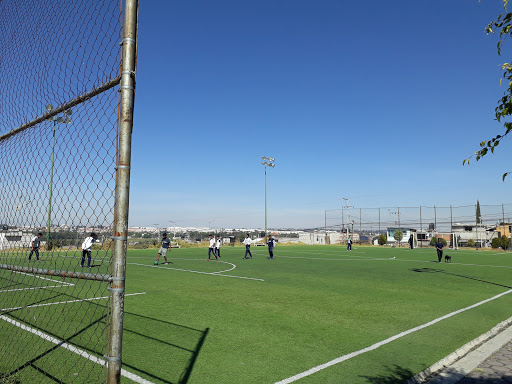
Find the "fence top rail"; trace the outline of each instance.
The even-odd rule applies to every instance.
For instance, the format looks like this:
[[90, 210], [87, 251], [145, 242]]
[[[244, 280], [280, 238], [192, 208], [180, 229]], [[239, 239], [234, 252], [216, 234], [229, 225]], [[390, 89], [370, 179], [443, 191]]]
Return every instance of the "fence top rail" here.
[[50, 119], [59, 114], [111, 88], [112, 88], [120, 83], [121, 75], [115, 78], [86, 93], [81, 95], [74, 99], [57, 107], [46, 113], [36, 118], [31, 121], [24, 124], [0, 136], [0, 142], [9, 138], [14, 135], [19, 133], [44, 121]]

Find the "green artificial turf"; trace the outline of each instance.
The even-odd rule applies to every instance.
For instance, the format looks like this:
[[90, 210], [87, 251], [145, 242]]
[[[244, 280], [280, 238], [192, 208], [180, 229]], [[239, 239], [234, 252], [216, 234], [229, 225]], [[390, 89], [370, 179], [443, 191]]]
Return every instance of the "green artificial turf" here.
[[[434, 249], [358, 247], [350, 252], [339, 246], [276, 246], [275, 260], [268, 260], [266, 247], [253, 248], [253, 260], [243, 260], [244, 248], [225, 246], [220, 261], [207, 261], [207, 249], [189, 248], [172, 250], [168, 257], [173, 264], [153, 266], [157, 250], [128, 250], [124, 327], [123, 362], [125, 369], [153, 383], [275, 383], [345, 355], [356, 352], [445, 315], [512, 289], [512, 253], [464, 250], [446, 251], [452, 258], [452, 263], [436, 263], [437, 257]], [[296, 383], [401, 383], [511, 316], [512, 293], [451, 317], [300, 379]], [[50, 334], [63, 337], [73, 337], [76, 345], [99, 356], [102, 347], [86, 336], [93, 333], [94, 327], [74, 336], [69, 318], [38, 325]], [[103, 311], [94, 309], [106, 305], [104, 300], [85, 304], [73, 310], [79, 324], [84, 308], [88, 309], [87, 321], [104, 327]], [[80, 281], [81, 288], [75, 296], [82, 298], [108, 295], [94, 283]], [[36, 309], [11, 312], [21, 322], [38, 326], [31, 317]], [[51, 368], [50, 360], [71, 359], [67, 351], [60, 357], [45, 356]], [[1, 323], [0, 344], [7, 341], [4, 330], [9, 327]], [[32, 336], [23, 342], [38, 346], [37, 336]], [[46, 301], [62, 301], [62, 298], [43, 297]], [[59, 378], [54, 367], [47, 371]], [[20, 378], [24, 379], [32, 371], [24, 371]], [[38, 363], [46, 367], [46, 360], [40, 359]], [[74, 376], [76, 382], [88, 382]], [[122, 383], [132, 382], [124, 377]], [[0, 362], [0, 369], [8, 363]]]

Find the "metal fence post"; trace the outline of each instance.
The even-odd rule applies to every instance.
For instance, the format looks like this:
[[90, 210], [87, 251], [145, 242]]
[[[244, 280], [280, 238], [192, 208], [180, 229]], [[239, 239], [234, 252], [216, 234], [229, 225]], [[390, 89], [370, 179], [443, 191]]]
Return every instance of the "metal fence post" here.
[[109, 353], [107, 357], [108, 384], [119, 384], [121, 379], [124, 298], [127, 239], [130, 181], [131, 149], [133, 117], [136, 57], [138, 0], [125, 0], [122, 48], [122, 59], [120, 90], [120, 127], [118, 140], [119, 148], [116, 175], [115, 204], [114, 241], [111, 269], [112, 281], [110, 289], [111, 316]]

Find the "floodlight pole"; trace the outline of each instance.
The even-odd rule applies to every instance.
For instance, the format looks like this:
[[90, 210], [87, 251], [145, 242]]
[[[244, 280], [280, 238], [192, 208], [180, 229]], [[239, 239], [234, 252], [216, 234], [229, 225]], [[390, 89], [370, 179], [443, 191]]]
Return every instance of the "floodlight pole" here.
[[173, 239], [174, 239], [176, 231], [176, 222], [172, 220], [169, 220], [169, 222], [174, 224], [174, 226]]
[[52, 144], [51, 167], [50, 177], [49, 196], [48, 210], [47, 231], [47, 240], [46, 249], [49, 250], [50, 244], [50, 234], [51, 220], [51, 216], [52, 206], [51, 208], [52, 201], [53, 181], [54, 159], [55, 138], [56, 134], [56, 121], [54, 118], [53, 123], [53, 140]]
[[267, 174], [266, 170], [267, 166], [271, 167], [275, 167], [275, 159], [270, 157], [262, 156], [262, 161], [263, 159], [262, 165], [264, 165], [265, 171], [265, 218], [264, 241], [266, 245], [267, 243]]
[[[346, 211], [347, 221], [347, 236], [346, 241], [347, 239], [347, 244], [348, 246], [349, 236], [349, 203], [349, 199], [343, 197], [342, 199], [346, 201], [346, 206], [343, 208], [345, 208], [347, 212]], [[353, 232], [353, 229], [352, 230]]]
[[[54, 161], [54, 157], [56, 136], [56, 126], [57, 122], [60, 123], [69, 124], [72, 120], [68, 117], [65, 116], [73, 114], [70, 108], [64, 112], [64, 115], [60, 116], [54, 116], [50, 119], [53, 121], [53, 133], [52, 144], [51, 167], [50, 175], [49, 196], [48, 210], [47, 231], [47, 249], [49, 249], [50, 243], [51, 219], [52, 206], [53, 186]], [[46, 110], [49, 111], [53, 110], [53, 106], [50, 104], [46, 106]]]

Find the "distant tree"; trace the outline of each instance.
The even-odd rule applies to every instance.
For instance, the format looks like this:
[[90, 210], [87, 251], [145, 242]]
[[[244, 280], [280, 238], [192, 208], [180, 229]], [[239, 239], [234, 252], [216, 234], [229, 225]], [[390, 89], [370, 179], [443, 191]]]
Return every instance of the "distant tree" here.
[[467, 243], [468, 246], [470, 247], [474, 247], [475, 245], [475, 241], [473, 239], [469, 239]]
[[477, 199], [476, 212], [476, 222], [477, 224], [481, 224], [482, 223], [480, 207], [479, 201]]
[[403, 232], [400, 230], [395, 230], [394, 233], [394, 239], [399, 242], [399, 247], [400, 245], [400, 243], [403, 238]]
[[386, 244], [387, 242], [387, 236], [384, 234], [380, 234], [378, 238], [378, 244], [381, 245], [381, 246]]
[[505, 250], [509, 248], [511, 243], [511, 241], [508, 237], [504, 236], [503, 236], [500, 238], [501, 242], [501, 246], [503, 250]]
[[491, 247], [493, 248], [497, 248], [501, 247], [501, 238], [498, 238], [496, 237], [492, 239], [491, 243]]

